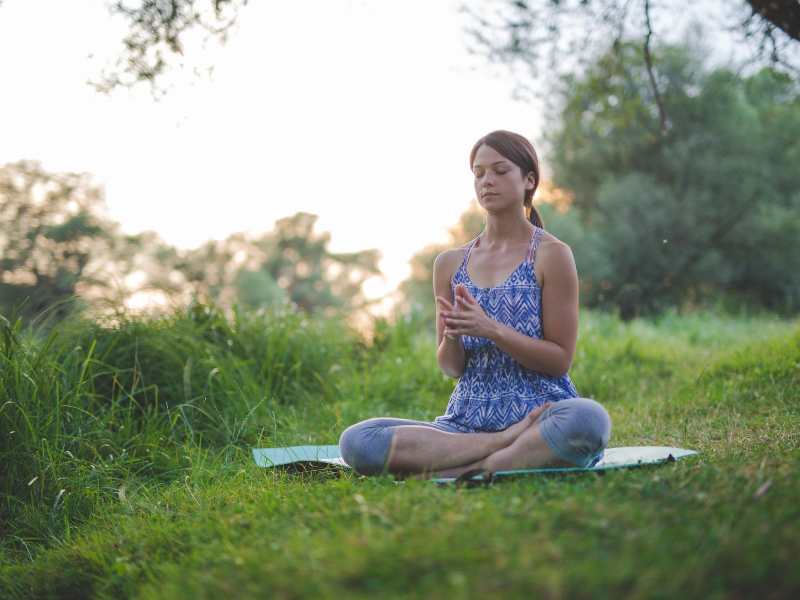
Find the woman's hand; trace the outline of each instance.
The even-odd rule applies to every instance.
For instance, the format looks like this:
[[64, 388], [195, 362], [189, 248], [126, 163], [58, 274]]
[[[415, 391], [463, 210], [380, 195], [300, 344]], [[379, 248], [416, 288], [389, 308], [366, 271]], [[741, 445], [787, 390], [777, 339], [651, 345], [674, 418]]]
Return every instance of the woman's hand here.
[[445, 315], [456, 311], [456, 308], [445, 298], [441, 296], [437, 296], [436, 299], [439, 306], [439, 317], [442, 331], [444, 336], [451, 340], [458, 340], [457, 336], [451, 333], [448, 329]]
[[463, 284], [458, 284], [455, 289], [455, 308], [448, 310], [443, 310], [442, 314], [445, 324], [445, 335], [465, 335], [490, 338], [495, 330], [497, 322], [489, 317]]

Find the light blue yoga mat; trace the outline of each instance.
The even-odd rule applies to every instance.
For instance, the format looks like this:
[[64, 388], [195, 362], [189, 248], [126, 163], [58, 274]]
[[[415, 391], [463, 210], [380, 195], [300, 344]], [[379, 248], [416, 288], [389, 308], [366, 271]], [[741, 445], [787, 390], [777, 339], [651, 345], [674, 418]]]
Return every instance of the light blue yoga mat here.
[[[542, 473], [594, 471], [600, 471], [670, 462], [698, 454], [696, 451], [680, 448], [661, 446], [634, 446], [628, 447], [606, 448], [603, 458], [592, 468], [569, 467], [508, 470], [494, 472], [494, 478], [508, 476]], [[325, 445], [319, 446], [307, 445], [290, 447], [253, 449], [253, 457], [258, 465], [266, 468], [295, 463], [317, 463], [321, 466], [332, 465], [348, 469], [349, 465], [342, 459], [337, 445]], [[455, 478], [439, 478], [430, 480], [439, 483], [455, 482]]]
[[301, 446], [253, 449], [253, 456], [259, 467], [271, 467], [298, 462], [323, 462], [327, 464], [337, 464], [347, 468], [350, 467], [342, 460], [338, 445], [307, 445]]

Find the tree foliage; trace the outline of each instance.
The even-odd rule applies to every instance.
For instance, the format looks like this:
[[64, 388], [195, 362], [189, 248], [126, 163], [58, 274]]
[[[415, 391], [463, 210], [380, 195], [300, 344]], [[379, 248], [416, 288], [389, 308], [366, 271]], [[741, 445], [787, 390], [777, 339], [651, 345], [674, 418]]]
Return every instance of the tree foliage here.
[[115, 309], [138, 294], [156, 295], [169, 304], [185, 304], [196, 296], [229, 308], [236, 303], [252, 309], [289, 304], [307, 313], [346, 314], [365, 308], [370, 304], [361, 291], [365, 280], [380, 274], [377, 264], [381, 254], [376, 250], [341, 253], [329, 251], [330, 233], [313, 231], [318, 216], [303, 212], [278, 220], [273, 229], [251, 239], [240, 232], [222, 240], [211, 240], [197, 248], [183, 250], [172, 247], [151, 230], [134, 235], [122, 235], [118, 224], [104, 215], [104, 195], [86, 174], [46, 172], [37, 162], [23, 161], [0, 168], [0, 312], [11, 313], [15, 308], [26, 321], [48, 310], [56, 321], [77, 306]]
[[659, 80], [670, 119], [663, 135], [651, 101], [646, 68], [635, 44], [623, 44], [622, 48], [607, 52], [582, 76], [567, 78], [561, 118], [549, 134], [555, 183], [574, 191], [574, 206], [584, 230], [593, 232], [592, 253], [604, 258], [582, 276], [588, 304], [618, 307], [626, 318], [681, 303], [691, 296], [702, 297], [724, 291], [733, 292], [767, 308], [795, 310], [800, 306], [800, 277], [791, 266], [792, 258], [800, 255], [800, 100], [800, 89], [788, 76], [768, 68], [744, 79], [725, 69], [705, 71], [699, 58], [684, 48], [668, 47], [657, 52]]
[[733, 43], [750, 49], [746, 63], [767, 64], [796, 78], [800, 73], [800, 4], [794, 0], [767, 1], [759, 0], [740, 0], [725, 6], [725, 14], [686, 0], [669, 0], [657, 3], [648, 0], [496, 0], [493, 12], [484, 1], [474, 8], [469, 2], [462, 3], [462, 11], [470, 16], [466, 29], [471, 53], [482, 55], [490, 62], [523, 69], [537, 85], [529, 86], [524, 77], [517, 77], [516, 95], [530, 94], [547, 99], [549, 89], [541, 75], [554, 74], [557, 79], [569, 73], [577, 73], [607, 47], [618, 48], [624, 40], [636, 39], [639, 51], [647, 66], [652, 99], [658, 110], [664, 112], [652, 59], [651, 46], [676, 42], [665, 39], [665, 34], [673, 30], [675, 21], [691, 10], [701, 8], [699, 27], [709, 31], [711, 25], [724, 29]]
[[150, 83], [154, 91], [158, 89], [158, 81], [175, 61], [184, 55], [187, 35], [199, 30], [205, 33], [206, 39], [215, 37], [223, 43], [234, 24], [241, 8], [247, 4], [247, 0], [140, 0], [132, 2], [118, 0], [110, 4], [111, 13], [126, 19], [129, 29], [122, 42], [123, 49], [112, 67], [105, 70], [93, 84], [99, 91], [107, 92], [117, 87], [131, 87], [140, 83]]
[[237, 271], [236, 282], [238, 297], [247, 299], [247, 303], [252, 306], [258, 305], [260, 296], [268, 303], [285, 297], [307, 313], [318, 311], [329, 314], [363, 309], [370, 303], [363, 295], [362, 286], [367, 279], [380, 274], [378, 263], [381, 254], [375, 249], [344, 253], [331, 252], [328, 247], [331, 237], [328, 232], [316, 233], [313, 228], [319, 216], [299, 211], [293, 216], [277, 220], [274, 229], [248, 242], [249, 264]]
[[123, 234], [118, 223], [107, 216], [103, 190], [85, 173], [56, 173], [47, 171], [37, 161], [21, 161], [0, 167], [0, 312], [16, 313], [27, 321], [45, 313], [55, 322], [74, 309], [94, 308], [104, 312], [117, 310], [129, 299], [139, 293], [161, 292], [174, 299], [185, 290], [185, 279], [174, 268], [180, 254], [178, 250], [167, 244], [155, 232], [147, 231], [134, 235]]
[[[492, 61], [511, 63], [520, 61], [538, 75], [542, 68], [552, 69], [568, 63], [563, 57], [592, 56], [597, 42], [604, 44], [610, 39], [622, 40], [632, 27], [637, 28], [645, 39], [648, 31], [656, 35], [654, 42], [661, 41], [645, 14], [677, 16], [691, 4], [688, 0], [672, 0], [656, 3], [646, 0], [502, 0], [493, 3], [496, 10], [492, 13], [487, 0], [476, 2], [463, 2], [460, 9], [472, 17], [472, 23], [467, 29], [473, 52], [485, 54]], [[225, 43], [249, 0], [116, 0], [109, 3], [110, 13], [126, 21], [128, 30], [121, 43], [121, 49], [115, 63], [104, 70], [93, 84], [100, 92], [147, 83], [155, 91], [162, 90], [159, 83], [166, 73], [185, 57], [188, 37], [198, 34]], [[800, 38], [800, 4], [795, 0], [740, 0], [731, 6], [721, 25], [729, 31], [734, 43], [753, 42], [753, 60], [768, 60], [776, 67], [798, 73], [797, 43]]]
[[313, 229], [318, 216], [311, 213], [299, 212], [291, 216], [277, 220], [273, 229], [252, 238], [239, 232], [223, 240], [211, 240], [197, 248], [181, 251], [174, 249], [161, 262], [172, 274], [160, 289], [171, 296], [182, 292], [169, 281], [184, 281], [183, 292], [229, 308], [235, 303], [250, 309], [268, 308], [287, 303], [306, 313], [345, 314], [366, 308], [370, 303], [363, 295], [362, 286], [367, 279], [380, 274], [377, 264], [381, 254], [375, 249], [346, 253], [334, 253], [329, 250], [330, 234], [326, 232], [317, 233]]
[[22, 317], [29, 318], [49, 308], [56, 319], [77, 307], [78, 292], [87, 297], [112, 287], [113, 280], [125, 274], [126, 239], [118, 233], [116, 224], [103, 215], [104, 202], [102, 192], [86, 174], [67, 173], [53, 174], [46, 171], [36, 161], [21, 161], [0, 167], [0, 300], [0, 310], [10, 312], [16, 307]]

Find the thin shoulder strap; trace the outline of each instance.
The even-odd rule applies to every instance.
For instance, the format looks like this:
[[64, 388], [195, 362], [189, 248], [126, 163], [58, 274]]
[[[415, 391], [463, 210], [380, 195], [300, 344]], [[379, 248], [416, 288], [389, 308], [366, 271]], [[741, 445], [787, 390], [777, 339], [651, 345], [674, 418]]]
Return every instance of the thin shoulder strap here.
[[541, 240], [543, 230], [540, 228], [534, 225], [534, 231], [531, 240], [527, 257], [527, 261], [533, 264], [535, 258], [535, 254], [539, 244]]
[[462, 266], [466, 266], [470, 254], [474, 246], [479, 242], [480, 234], [470, 242], [467, 247], [466, 251], [462, 260]]

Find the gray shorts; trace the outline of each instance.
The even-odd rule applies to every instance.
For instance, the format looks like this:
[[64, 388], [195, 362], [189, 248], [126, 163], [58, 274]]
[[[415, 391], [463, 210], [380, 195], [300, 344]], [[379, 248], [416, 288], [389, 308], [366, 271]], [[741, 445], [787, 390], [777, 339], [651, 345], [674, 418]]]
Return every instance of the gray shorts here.
[[[602, 458], [610, 436], [611, 420], [605, 408], [594, 400], [587, 398], [569, 398], [555, 401], [540, 416], [537, 421], [544, 440], [557, 456], [579, 467], [591, 467]], [[360, 474], [370, 475], [383, 474], [394, 430], [397, 426], [414, 425], [426, 426], [452, 433], [465, 433], [448, 424], [387, 417], [376, 417], [351, 425], [340, 435], [339, 446], [343, 459]]]

